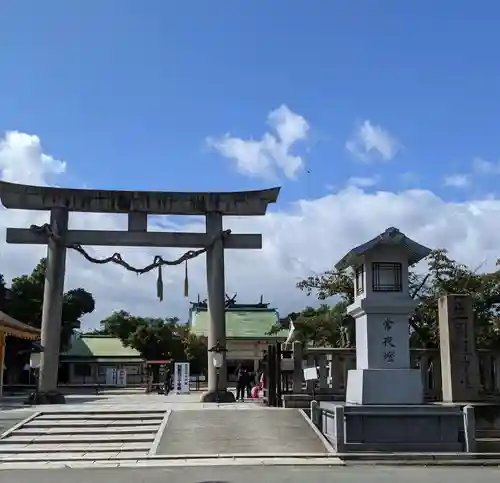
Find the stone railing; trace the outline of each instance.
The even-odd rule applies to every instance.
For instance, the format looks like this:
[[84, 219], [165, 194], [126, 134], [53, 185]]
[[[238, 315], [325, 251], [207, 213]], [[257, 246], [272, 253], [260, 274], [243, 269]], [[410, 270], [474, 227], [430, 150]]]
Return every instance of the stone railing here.
[[[348, 370], [356, 367], [356, 354], [355, 349], [323, 348], [308, 348], [302, 355], [300, 349], [292, 358], [297, 359], [294, 364], [294, 373], [284, 377], [283, 384], [283, 393], [307, 392], [307, 388], [303, 380], [301, 368], [316, 365], [319, 369], [319, 379], [316, 383], [316, 390], [320, 393], [330, 394], [340, 401], [345, 397]], [[412, 368], [420, 368], [426, 401], [438, 401], [442, 399], [441, 390], [441, 365], [439, 349], [410, 349], [410, 357]], [[478, 354], [482, 392], [482, 397], [486, 400], [500, 397], [500, 352], [479, 350]], [[293, 349], [298, 349], [296, 342]]]

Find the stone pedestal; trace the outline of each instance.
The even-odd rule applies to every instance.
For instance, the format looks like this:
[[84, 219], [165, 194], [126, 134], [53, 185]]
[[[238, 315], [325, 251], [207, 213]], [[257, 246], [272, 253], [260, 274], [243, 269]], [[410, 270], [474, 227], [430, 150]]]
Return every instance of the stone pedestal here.
[[470, 417], [470, 408], [463, 408], [459, 406], [417, 405], [384, 405], [342, 406], [337, 403], [321, 402], [314, 419], [338, 453], [358, 452], [416, 452], [420, 453], [455, 452], [473, 452], [475, 446], [473, 429], [474, 417]]
[[218, 392], [214, 390], [209, 390], [204, 393], [201, 398], [201, 401], [207, 403], [231, 403], [235, 402], [235, 395], [230, 391], [226, 390], [222, 390]]
[[348, 381], [346, 395], [346, 403], [351, 404], [377, 405], [392, 404], [401, 405], [422, 404], [423, 400], [423, 394], [420, 371], [412, 369], [392, 369], [388, 370], [380, 369], [357, 369], [348, 371]]
[[408, 317], [414, 305], [412, 300], [395, 300], [394, 304], [390, 306], [371, 304], [365, 298], [357, 301], [349, 307], [349, 312], [356, 320], [356, 369], [348, 372], [346, 399], [346, 404], [423, 404], [423, 389], [420, 371], [410, 368]]

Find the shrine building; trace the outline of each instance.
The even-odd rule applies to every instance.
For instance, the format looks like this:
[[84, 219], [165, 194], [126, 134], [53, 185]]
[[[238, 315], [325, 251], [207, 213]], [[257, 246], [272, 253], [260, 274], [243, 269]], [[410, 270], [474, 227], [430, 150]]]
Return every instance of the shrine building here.
[[[279, 315], [277, 309], [269, 307], [269, 303], [263, 303], [262, 296], [260, 302], [253, 304], [238, 304], [232, 299], [228, 299], [226, 303], [226, 334], [228, 375], [231, 380], [239, 363], [246, 366], [249, 370], [258, 371], [264, 354], [269, 344], [280, 341], [285, 342], [289, 331], [285, 329], [276, 334], [268, 335], [271, 328], [279, 323]], [[189, 325], [192, 332], [201, 337], [208, 338], [209, 317], [207, 301], [191, 302], [189, 317]]]

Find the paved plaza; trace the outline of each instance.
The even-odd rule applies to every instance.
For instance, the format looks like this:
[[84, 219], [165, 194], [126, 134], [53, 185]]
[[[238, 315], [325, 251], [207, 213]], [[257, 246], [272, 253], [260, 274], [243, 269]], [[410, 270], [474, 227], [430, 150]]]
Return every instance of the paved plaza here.
[[[9, 408], [4, 404], [1, 419], [4, 432], [0, 441], [0, 481], [19, 481], [6, 478], [12, 468], [20, 471], [20, 482], [28, 482], [37, 474], [39, 483], [50, 474], [63, 478], [65, 473], [53, 473], [65, 468], [74, 470], [70, 482], [90, 481], [88, 473], [79, 473], [79, 469], [92, 468], [97, 476], [108, 474], [118, 475], [121, 483], [128, 481], [120, 476], [120, 468], [132, 469], [142, 467], [150, 477], [133, 481], [159, 481], [155, 467], [162, 467], [176, 481], [176, 468], [190, 469], [195, 476], [199, 466], [210, 468], [228, 476], [221, 480], [208, 478], [195, 480], [199, 483], [213, 481], [231, 482], [234, 474], [250, 474], [246, 468], [268, 467], [273, 481], [280, 482], [283, 474], [272, 469], [276, 465], [294, 468], [291, 481], [307, 466], [314, 467], [310, 475], [323, 474], [319, 468], [332, 468], [338, 480], [340, 474], [348, 482], [351, 472], [342, 473], [344, 466], [366, 462], [339, 459], [322, 435], [317, 432], [302, 411], [292, 409], [268, 408], [255, 401], [226, 404], [200, 403], [200, 393], [193, 392], [187, 395], [105, 394], [98, 396], [68, 396], [66, 405], [24, 407], [11, 402]], [[451, 475], [455, 471], [473, 471], [486, 477], [474, 480], [488, 482], [493, 469], [477, 467], [478, 461], [468, 461], [477, 466], [448, 472], [438, 467], [432, 475]], [[224, 473], [226, 466], [239, 466], [235, 473]], [[414, 469], [396, 468], [393, 474], [403, 471], [416, 474]], [[378, 465], [376, 473], [381, 475], [387, 470]], [[414, 455], [413, 464], [419, 464], [419, 455]], [[445, 482], [454, 478], [445, 476], [449, 479], [425, 480]], [[24, 472], [25, 469], [45, 470], [41, 472]], [[494, 465], [497, 460], [489, 460], [487, 465]], [[112, 470], [117, 473], [105, 473]]]
[[295, 409], [270, 409], [262, 411], [249, 409], [245, 411], [229, 411], [223, 409], [211, 412], [208, 416], [205, 410], [187, 411], [173, 411], [169, 418], [166, 430], [161, 439], [156, 454], [170, 455], [175, 454], [203, 454], [210, 455], [227, 454], [266, 453], [270, 454], [327, 453], [325, 445], [301, 412]]
[[37, 464], [37, 468], [50, 463], [81, 462], [90, 464], [110, 462], [118, 466], [123, 463], [133, 464], [149, 458], [170, 458], [173, 465], [190, 458], [259, 457], [327, 457], [332, 449], [301, 410], [268, 408], [255, 401], [226, 404], [200, 403], [200, 392], [186, 395], [106, 394], [97, 397], [69, 396], [66, 405], [34, 406], [28, 410], [11, 408], [3, 412], [10, 415], [9, 425], [13, 427], [2, 435], [0, 442], [0, 468]]

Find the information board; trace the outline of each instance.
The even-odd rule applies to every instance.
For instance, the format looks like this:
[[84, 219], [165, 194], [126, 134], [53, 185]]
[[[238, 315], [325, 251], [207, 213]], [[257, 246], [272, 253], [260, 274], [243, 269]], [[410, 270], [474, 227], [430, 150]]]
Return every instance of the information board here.
[[174, 366], [174, 391], [179, 394], [185, 393], [189, 393], [190, 389], [190, 363], [186, 362], [176, 362]]

